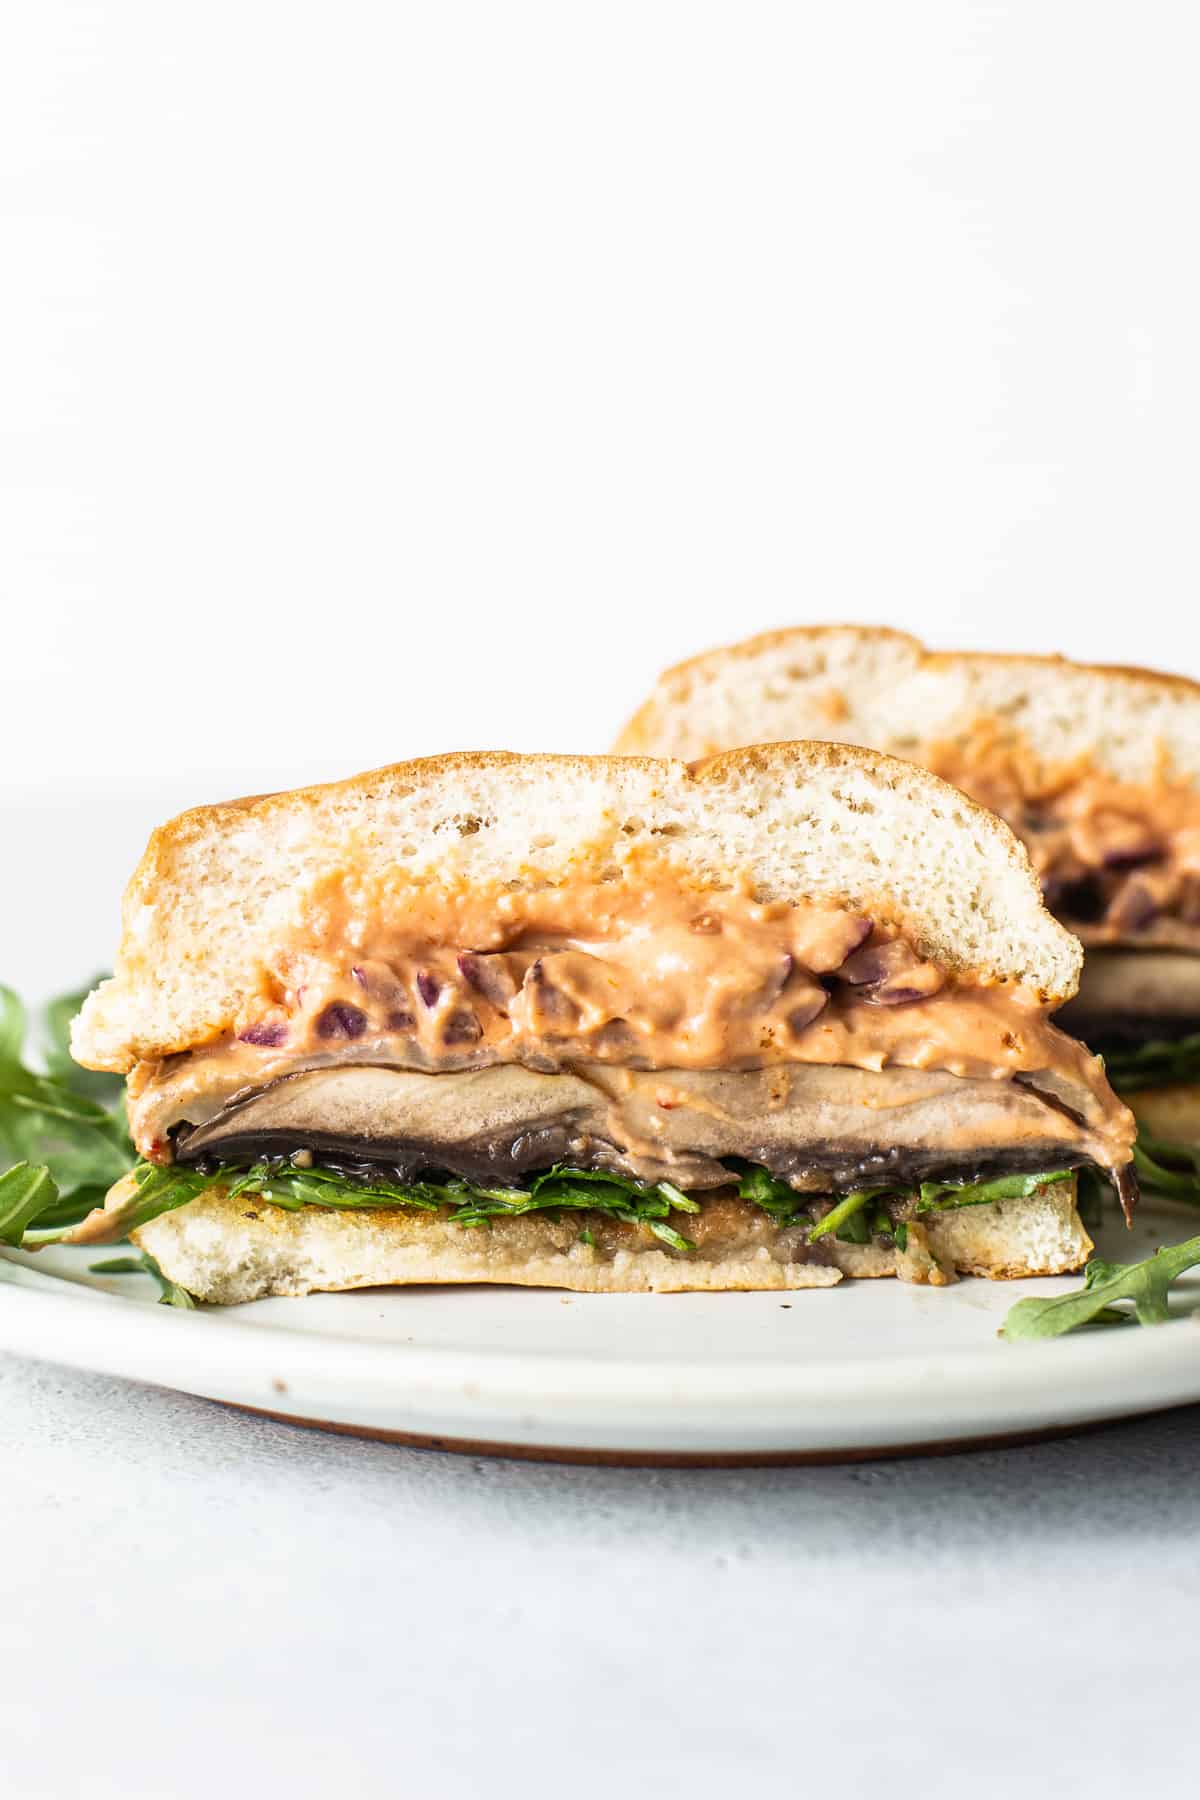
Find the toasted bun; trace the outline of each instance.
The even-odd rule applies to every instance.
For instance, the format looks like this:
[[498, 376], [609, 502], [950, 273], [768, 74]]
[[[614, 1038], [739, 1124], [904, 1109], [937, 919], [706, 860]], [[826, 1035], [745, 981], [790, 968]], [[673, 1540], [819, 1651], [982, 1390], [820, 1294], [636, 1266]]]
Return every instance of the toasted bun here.
[[[193, 810], [155, 833], [126, 893], [116, 975], [90, 996], [74, 1028], [72, 1051], [86, 1066], [118, 1070], [203, 1043], [228, 1028], [261, 987], [272, 953], [323, 884], [338, 882], [352, 897], [424, 887], [438, 893], [473, 887], [580, 886], [600, 880], [626, 883], [635, 895], [647, 867], [708, 890], [748, 879], [760, 897], [840, 903], [900, 929], [924, 955], [973, 980], [1021, 982], [1057, 1003], [1076, 991], [1081, 955], [1077, 941], [1046, 913], [1025, 852], [1004, 824], [928, 772], [867, 750], [800, 742], [737, 751], [698, 765], [643, 759], [461, 754], [402, 764], [336, 784]], [[347, 933], [369, 929], [371, 919], [353, 915]]]
[[958, 1272], [1001, 1278], [1063, 1273], [1081, 1267], [1093, 1247], [1075, 1209], [1074, 1182], [1046, 1187], [1030, 1198], [932, 1215], [911, 1231], [908, 1252], [824, 1241], [834, 1264], [777, 1261], [764, 1237], [765, 1221], [755, 1221], [744, 1240], [713, 1259], [673, 1254], [661, 1248], [621, 1249], [609, 1254], [579, 1242], [579, 1219], [554, 1223], [543, 1215], [493, 1220], [491, 1230], [469, 1230], [427, 1213], [392, 1211], [283, 1210], [246, 1194], [231, 1200], [217, 1188], [139, 1228], [134, 1239], [157, 1260], [165, 1275], [205, 1301], [228, 1305], [261, 1297], [386, 1285], [488, 1283], [561, 1288], [594, 1293], [702, 1290], [787, 1290], [836, 1284], [843, 1272], [869, 1277], [899, 1274], [908, 1280], [940, 1284]]
[[743, 744], [816, 736], [905, 756], [927, 743], [968, 731], [983, 716], [999, 716], [1020, 729], [1037, 755], [1051, 766], [1085, 758], [1117, 779], [1137, 784], [1155, 776], [1165, 756], [1176, 778], [1200, 784], [1200, 683], [1142, 669], [1081, 665], [1056, 657], [930, 652], [910, 636], [881, 627], [817, 626], [773, 632], [693, 659], [663, 673], [651, 697], [620, 734], [620, 752], [697, 757]]

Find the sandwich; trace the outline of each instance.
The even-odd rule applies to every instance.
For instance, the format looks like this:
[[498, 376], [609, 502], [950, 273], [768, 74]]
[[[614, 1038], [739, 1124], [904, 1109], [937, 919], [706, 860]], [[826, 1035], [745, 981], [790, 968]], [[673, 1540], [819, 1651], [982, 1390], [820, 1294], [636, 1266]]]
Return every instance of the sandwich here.
[[1004, 819], [1024, 842], [1052, 912], [1083, 941], [1087, 955], [1078, 994], [1062, 1009], [1061, 1024], [1103, 1054], [1114, 1087], [1126, 1096], [1150, 1137], [1200, 1145], [1200, 684], [1142, 669], [1082, 666], [1058, 657], [934, 654], [908, 635], [885, 629], [837, 626], [778, 631], [699, 657], [667, 672], [618, 740], [621, 752], [698, 757], [745, 743], [805, 736], [865, 745], [922, 764]]
[[89, 996], [73, 1026], [72, 1053], [87, 1068], [126, 1075], [128, 1120], [140, 1162], [67, 1239], [92, 1244], [131, 1235], [171, 1283], [217, 1303], [379, 1284], [496, 1282], [603, 1292], [829, 1287], [848, 1274], [943, 1284], [961, 1273], [1013, 1276], [1075, 1270], [1092, 1247], [1076, 1203], [1079, 1172], [1099, 1172], [1133, 1205], [1132, 1121], [1092, 1055], [1051, 1021], [1077, 984], [1080, 946], [1044, 909], [1027, 857], [1005, 825], [920, 768], [866, 750], [799, 743], [736, 751], [705, 762], [466, 753], [407, 763], [336, 784], [190, 811], [155, 833], [126, 893], [116, 973]]

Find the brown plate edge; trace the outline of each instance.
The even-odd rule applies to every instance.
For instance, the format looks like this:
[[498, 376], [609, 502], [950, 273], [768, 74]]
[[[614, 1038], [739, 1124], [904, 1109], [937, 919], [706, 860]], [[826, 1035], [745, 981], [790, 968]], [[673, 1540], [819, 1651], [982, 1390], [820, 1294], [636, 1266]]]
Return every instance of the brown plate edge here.
[[734, 1468], [820, 1466], [922, 1457], [941, 1457], [993, 1450], [1018, 1448], [1079, 1435], [1098, 1433], [1138, 1417], [1190, 1409], [1186, 1404], [1144, 1408], [1098, 1420], [1069, 1423], [1021, 1431], [891, 1445], [857, 1446], [831, 1450], [720, 1452], [664, 1452], [508, 1443], [413, 1433], [312, 1418], [242, 1403], [212, 1400], [208, 1402], [285, 1424], [409, 1448], [463, 1455], [573, 1465], [648, 1468]]

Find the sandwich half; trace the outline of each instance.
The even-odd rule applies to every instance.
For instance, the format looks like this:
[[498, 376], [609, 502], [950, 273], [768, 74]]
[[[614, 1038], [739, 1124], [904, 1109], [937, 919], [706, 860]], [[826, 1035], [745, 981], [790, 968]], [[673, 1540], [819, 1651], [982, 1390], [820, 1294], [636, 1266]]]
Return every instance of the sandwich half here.
[[1061, 1023], [1104, 1055], [1113, 1085], [1128, 1097], [1144, 1128], [1159, 1137], [1200, 1144], [1200, 684], [1140, 669], [1082, 666], [1060, 658], [929, 652], [909, 636], [885, 629], [838, 626], [777, 631], [700, 657], [667, 672], [619, 739], [621, 751], [698, 757], [743, 743], [809, 737], [862, 744], [921, 763], [1005, 819], [1025, 843], [1051, 909], [1083, 942], [1088, 954], [1077, 997], [1063, 1010]]
[[399, 765], [338, 784], [190, 811], [155, 834], [126, 894], [117, 971], [90, 996], [74, 1026], [73, 1052], [86, 1067], [126, 1073], [130, 1125], [142, 1162], [72, 1236], [93, 1243], [131, 1232], [172, 1281], [213, 1302], [390, 1283], [501, 1282], [602, 1292], [827, 1287], [847, 1273], [942, 1284], [960, 1271], [1000, 1277], [1074, 1270], [1092, 1248], [1075, 1204], [1078, 1172], [1101, 1171], [1131, 1207], [1133, 1118], [1108, 1087], [1101, 1064], [1050, 1019], [1077, 984], [1080, 946], [1044, 909], [1026, 854], [1004, 824], [920, 768], [861, 749], [800, 743], [736, 751], [691, 768], [680, 761], [464, 754]]

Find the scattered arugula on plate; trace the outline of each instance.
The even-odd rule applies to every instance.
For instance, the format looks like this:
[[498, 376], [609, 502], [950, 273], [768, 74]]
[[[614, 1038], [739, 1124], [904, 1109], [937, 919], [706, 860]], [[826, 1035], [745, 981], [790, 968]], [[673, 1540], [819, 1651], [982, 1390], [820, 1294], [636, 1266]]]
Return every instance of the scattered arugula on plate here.
[[1001, 1333], [1009, 1342], [1041, 1340], [1059, 1336], [1082, 1326], [1136, 1323], [1147, 1325], [1165, 1322], [1169, 1317], [1168, 1290], [1188, 1270], [1200, 1264], [1200, 1235], [1176, 1246], [1161, 1248], [1138, 1264], [1118, 1264], [1094, 1256], [1086, 1266], [1084, 1288], [1065, 1295], [1025, 1298], [1010, 1308]]

